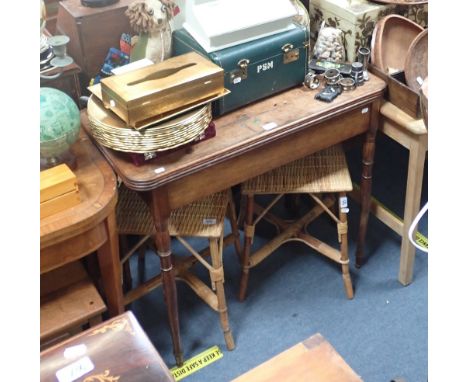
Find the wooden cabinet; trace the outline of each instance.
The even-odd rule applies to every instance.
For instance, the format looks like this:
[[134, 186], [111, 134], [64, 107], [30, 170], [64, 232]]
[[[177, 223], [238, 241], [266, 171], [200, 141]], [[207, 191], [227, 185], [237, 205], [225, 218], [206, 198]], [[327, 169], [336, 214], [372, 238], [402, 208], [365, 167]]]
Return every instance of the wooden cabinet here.
[[133, 0], [121, 0], [115, 4], [109, 6], [97, 8], [93, 8], [82, 6], [80, 0], [64, 0], [59, 3], [57, 19], [57, 34], [66, 34], [71, 38], [67, 50], [69, 54], [81, 68], [87, 80], [98, 74], [103, 64], [108, 51], [112, 47], [119, 48], [119, 42], [122, 33], [132, 33], [128, 18], [125, 14], [126, 9]]

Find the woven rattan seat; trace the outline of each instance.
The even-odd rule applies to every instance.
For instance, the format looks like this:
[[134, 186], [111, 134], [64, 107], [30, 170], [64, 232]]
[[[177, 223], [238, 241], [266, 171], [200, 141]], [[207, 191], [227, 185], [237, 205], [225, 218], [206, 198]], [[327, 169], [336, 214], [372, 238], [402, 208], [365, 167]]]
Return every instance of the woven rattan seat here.
[[348, 191], [352, 191], [352, 184], [342, 147], [338, 145], [324, 150], [316, 154], [305, 157], [256, 177], [249, 180], [242, 184], [242, 193], [247, 194], [251, 193], [256, 194], [305, 193], [318, 193]]
[[[242, 257], [242, 265], [243, 269], [241, 279], [239, 297], [241, 301], [245, 299], [250, 268], [254, 267], [266, 258], [285, 242], [292, 241], [299, 241], [311, 247], [321, 254], [334, 261], [341, 264], [346, 293], [349, 299], [353, 297], [352, 285], [349, 270], [349, 265], [347, 242], [347, 205], [346, 192], [352, 190], [352, 184], [343, 149], [338, 145], [300, 159], [256, 177], [248, 180], [241, 185], [241, 192], [247, 199], [245, 214], [246, 218], [244, 228], [245, 234], [244, 249]], [[304, 215], [293, 222], [283, 220], [270, 212], [271, 208], [286, 194], [297, 194], [299, 193], [308, 194], [315, 202], [315, 206]], [[325, 211], [337, 224], [338, 236], [341, 246], [340, 250], [336, 250], [327, 244], [312, 236], [307, 231], [307, 226]], [[251, 255], [250, 250], [253, 239], [256, 225], [263, 218], [276, 226], [279, 231], [278, 235], [268, 243]], [[268, 206], [264, 207], [260, 206], [254, 202], [254, 196], [260, 194], [271, 194], [276, 196]], [[328, 194], [339, 194], [339, 217], [329, 209], [336, 199]]]
[[[235, 346], [228, 320], [227, 307], [224, 292], [224, 273], [222, 259], [224, 243], [234, 242], [239, 257], [241, 252], [234, 207], [230, 189], [206, 197], [176, 210], [171, 213], [168, 225], [170, 235], [178, 240], [189, 251], [192, 256], [179, 257], [174, 256], [175, 279], [186, 282], [210, 307], [219, 313], [221, 325], [223, 330], [227, 349], [232, 350]], [[148, 241], [155, 232], [149, 208], [139, 194], [121, 185], [119, 189], [119, 197], [116, 215], [119, 235], [136, 235], [144, 237], [129, 251], [120, 251], [124, 254], [121, 260], [124, 266], [124, 278], [127, 278], [126, 285], [132, 284], [127, 280], [131, 277], [128, 259], [137, 249]], [[201, 263], [209, 272], [211, 281], [211, 289], [189, 270], [197, 262]], [[196, 237], [209, 239], [209, 246], [205, 251], [197, 252], [183, 237]], [[161, 285], [161, 279], [158, 275], [153, 281], [146, 281], [142, 286], [142, 290], [146, 293], [155, 287]], [[224, 241], [224, 219], [227, 214], [230, 221], [232, 234]], [[127, 295], [139, 296], [143, 294], [131, 290]], [[211, 264], [204, 258], [211, 255]]]
[[[212, 238], [220, 237], [223, 232], [224, 220], [229, 200], [228, 192], [220, 192], [209, 196], [178, 209], [172, 212], [169, 221], [169, 232], [171, 236], [188, 236]], [[154, 227], [149, 209], [141, 197], [136, 192], [122, 186], [119, 190], [119, 198], [117, 212], [117, 223], [120, 234], [131, 235], [150, 235], [154, 234]]]

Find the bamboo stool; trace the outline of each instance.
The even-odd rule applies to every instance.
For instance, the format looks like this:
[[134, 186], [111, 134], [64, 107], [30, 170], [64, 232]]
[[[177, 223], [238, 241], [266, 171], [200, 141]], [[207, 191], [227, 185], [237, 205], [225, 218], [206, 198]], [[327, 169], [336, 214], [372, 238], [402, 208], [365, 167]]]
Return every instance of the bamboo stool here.
[[[234, 207], [230, 189], [209, 196], [203, 199], [173, 211], [169, 220], [169, 234], [174, 237], [189, 251], [192, 257], [174, 258], [175, 275], [176, 279], [186, 282], [197, 295], [214, 310], [218, 312], [227, 348], [230, 350], [234, 349], [235, 345], [229, 325], [227, 307], [224, 289], [224, 273], [222, 260], [224, 243], [224, 218], [227, 214], [230, 221], [232, 233], [228, 242], [234, 242], [240, 259], [240, 244]], [[123, 264], [127, 262], [131, 255], [154, 234], [154, 227], [149, 209], [141, 197], [135, 192], [121, 185], [119, 192], [119, 199], [117, 207], [117, 223], [119, 235], [138, 235], [144, 237], [120, 260]], [[198, 261], [209, 271], [211, 283], [211, 289], [189, 270]], [[161, 285], [161, 277], [157, 276], [154, 281], [147, 282], [142, 293], [131, 291], [125, 297], [126, 303], [140, 297], [157, 286]], [[207, 238], [209, 242], [209, 248], [199, 253], [182, 237], [194, 237]], [[209, 255], [211, 256], [211, 264], [204, 259]]]
[[54, 270], [41, 275], [40, 328], [40, 335], [41, 349], [48, 347], [82, 331], [84, 325], [94, 326], [102, 321], [102, 314], [107, 308], [97, 290], [82, 265], [78, 262], [72, 262]]
[[[338, 145], [293, 162], [251, 179], [241, 185], [242, 196], [246, 195], [247, 199], [244, 230], [245, 236], [239, 297], [241, 301], [245, 300], [250, 268], [257, 265], [266, 258], [285, 242], [294, 241], [300, 241], [342, 266], [342, 272], [346, 294], [349, 299], [353, 298], [353, 289], [349, 269], [347, 229], [347, 207], [346, 192], [352, 190], [352, 184], [342, 148]], [[292, 223], [281, 219], [271, 213], [270, 209], [286, 194], [297, 194], [300, 193], [308, 194], [317, 204], [302, 217]], [[338, 238], [340, 245], [340, 250], [335, 249], [325, 243], [310, 235], [306, 230], [308, 224], [319, 216], [325, 211], [337, 224]], [[279, 228], [279, 234], [255, 253], [250, 255], [250, 249], [253, 241], [255, 226], [261, 219], [265, 219]], [[254, 203], [254, 196], [261, 194], [272, 194], [276, 195], [272, 202], [264, 208]], [[323, 199], [318, 195], [324, 193], [338, 193], [340, 202], [338, 218], [330, 209], [335, 199], [329, 195]], [[253, 221], [254, 212], [257, 218]]]

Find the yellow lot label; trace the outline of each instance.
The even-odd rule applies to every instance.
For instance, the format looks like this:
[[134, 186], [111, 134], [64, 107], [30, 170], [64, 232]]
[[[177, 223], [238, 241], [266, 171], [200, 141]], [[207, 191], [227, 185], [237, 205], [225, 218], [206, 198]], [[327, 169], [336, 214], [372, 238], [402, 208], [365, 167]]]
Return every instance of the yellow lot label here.
[[210, 364], [223, 357], [222, 353], [218, 346], [215, 345], [196, 356], [184, 362], [182, 366], [178, 367], [174, 367], [170, 370], [174, 377], [177, 382], [206, 366]]

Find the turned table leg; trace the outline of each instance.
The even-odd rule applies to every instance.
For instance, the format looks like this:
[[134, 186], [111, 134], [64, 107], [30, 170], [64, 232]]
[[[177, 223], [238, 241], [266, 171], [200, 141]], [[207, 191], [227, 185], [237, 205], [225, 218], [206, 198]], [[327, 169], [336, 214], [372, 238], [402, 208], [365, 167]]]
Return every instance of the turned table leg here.
[[99, 264], [108, 310], [111, 317], [124, 313], [123, 294], [121, 282], [121, 270], [116, 222], [115, 214], [113, 211], [104, 221], [104, 222], [108, 240], [97, 251]]
[[364, 264], [365, 257], [364, 250], [371, 200], [372, 172], [375, 150], [375, 140], [379, 122], [380, 99], [372, 103], [371, 109], [370, 124], [363, 147], [362, 158], [361, 193], [361, 210], [360, 221], [356, 254], [356, 267], [359, 267]]
[[151, 211], [155, 227], [155, 243], [160, 261], [164, 298], [166, 304], [173, 345], [173, 350], [177, 366], [183, 365], [183, 353], [180, 333], [176, 285], [173, 266], [171, 248], [171, 240], [168, 228], [168, 222], [170, 215], [170, 208], [166, 190], [161, 190], [157, 189], [152, 191], [149, 199]]

